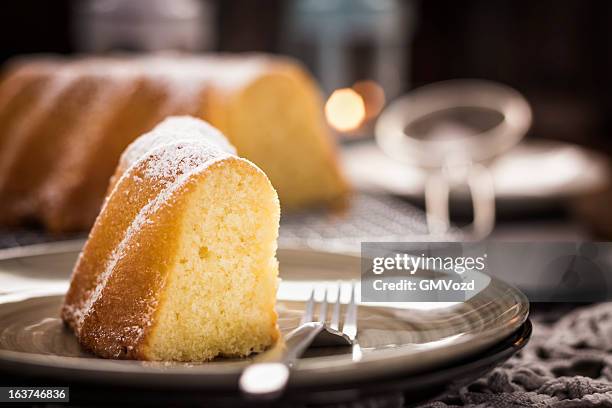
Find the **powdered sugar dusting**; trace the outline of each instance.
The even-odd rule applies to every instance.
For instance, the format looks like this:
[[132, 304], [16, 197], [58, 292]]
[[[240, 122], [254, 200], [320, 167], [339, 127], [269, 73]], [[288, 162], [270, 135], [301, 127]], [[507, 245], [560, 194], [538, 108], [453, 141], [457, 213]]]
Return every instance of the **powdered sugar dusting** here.
[[[140, 210], [126, 231], [122, 240], [110, 255], [105, 264], [104, 270], [100, 273], [95, 287], [81, 306], [72, 309], [77, 329], [80, 330], [84, 320], [91, 311], [94, 304], [99, 300], [106, 285], [118, 263], [130, 249], [135, 234], [147, 224], [153, 223], [153, 216], [162, 208], [170, 203], [173, 196], [193, 175], [201, 173], [214, 163], [233, 157], [231, 145], [219, 139], [222, 135], [211, 131], [210, 127], [196, 118], [182, 117], [165, 121], [148, 134], [144, 135], [131, 146], [132, 151], [124, 162], [130, 166], [122, 175], [102, 208], [103, 213], [107, 205], [118, 192], [126, 177], [131, 177], [132, 168], [140, 168], [145, 176], [131, 179], [139, 185], [156, 185], [160, 187], [160, 193]], [[142, 330], [136, 333], [139, 337], [143, 334]], [[205, 137], [214, 134], [213, 138]]]
[[207, 123], [201, 120], [188, 116], [176, 116], [167, 118], [159, 124], [150, 132], [140, 137], [127, 147], [120, 160], [120, 168], [126, 169], [133, 164], [136, 160], [147, 152], [170, 142], [193, 141], [195, 142], [202, 141], [230, 154], [236, 154], [236, 150], [218, 130]]
[[121, 79], [134, 81], [142, 78], [164, 89], [166, 94], [163, 100], [161, 110], [169, 115], [190, 106], [197, 107], [203, 92], [212, 87], [218, 90], [231, 92], [242, 87], [268, 71], [272, 59], [261, 54], [224, 55], [220, 54], [203, 56], [175, 53], [163, 53], [137, 57], [124, 55], [97, 57], [86, 57], [65, 59], [55, 56], [21, 58], [13, 63], [23, 69], [33, 68], [37, 72], [53, 72], [54, 77], [73, 75], [77, 77], [89, 76], [107, 79], [111, 81]]
[[154, 78], [167, 81], [178, 89], [178, 93], [189, 94], [196, 88], [196, 83], [212, 83], [221, 89], [238, 89], [266, 71], [270, 64], [270, 58], [261, 54], [223, 55], [197, 56], [182, 54], [159, 54], [136, 59], [146, 74]]

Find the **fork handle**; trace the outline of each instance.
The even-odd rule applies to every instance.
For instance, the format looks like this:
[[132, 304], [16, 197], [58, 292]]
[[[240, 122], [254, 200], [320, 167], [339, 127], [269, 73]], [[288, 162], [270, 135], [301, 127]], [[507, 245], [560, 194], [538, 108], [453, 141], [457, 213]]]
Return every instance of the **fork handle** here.
[[274, 399], [279, 397], [284, 390], [288, 381], [291, 367], [312, 343], [317, 335], [325, 327], [323, 322], [309, 322], [301, 325], [289, 333], [283, 341], [278, 341], [274, 347], [259, 356], [255, 362], [247, 367], [240, 376], [239, 387], [245, 397], [259, 399]]

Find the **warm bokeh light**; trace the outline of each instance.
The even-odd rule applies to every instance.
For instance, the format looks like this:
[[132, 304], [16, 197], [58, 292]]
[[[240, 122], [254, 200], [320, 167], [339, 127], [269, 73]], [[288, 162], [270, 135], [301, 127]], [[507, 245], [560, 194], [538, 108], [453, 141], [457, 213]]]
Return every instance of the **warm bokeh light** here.
[[385, 94], [383, 88], [376, 82], [372, 80], [363, 80], [355, 83], [352, 88], [363, 98], [365, 106], [366, 120], [374, 118], [381, 112], [385, 104]]
[[329, 124], [339, 131], [346, 132], [353, 130], [359, 127], [365, 118], [366, 114], [365, 104], [363, 98], [356, 92], [352, 89], [348, 88], [345, 88], [334, 91], [327, 101], [325, 107], [325, 113]]

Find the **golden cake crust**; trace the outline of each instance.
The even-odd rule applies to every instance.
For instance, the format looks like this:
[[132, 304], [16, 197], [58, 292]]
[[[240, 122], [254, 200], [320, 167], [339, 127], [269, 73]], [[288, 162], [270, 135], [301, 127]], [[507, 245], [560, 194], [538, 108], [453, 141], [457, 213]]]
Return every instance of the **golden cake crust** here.
[[[106, 257], [125, 239], [123, 227], [132, 224], [134, 209], [143, 207], [161, 192], [160, 184], [143, 187], [135, 185], [134, 178], [143, 177], [144, 162], [128, 171], [116, 187], [113, 197], [109, 198], [106, 208], [98, 219], [77, 264], [62, 312], [62, 317], [75, 332], [84, 347], [103, 357], [111, 358], [146, 359], [147, 332], [154, 328], [156, 311], [167, 276], [167, 268], [175, 262], [179, 232], [175, 220], [194, 185], [208, 175], [206, 171], [199, 173], [178, 189], [158, 211], [146, 217], [150, 220], [134, 231], [124, 245], [128, 248], [112, 269], [122, 273], [111, 273], [98, 299], [85, 310], [81, 309], [88, 301], [87, 294], [94, 290], [98, 269], [107, 262]], [[216, 162], [211, 166], [244, 166], [257, 171], [238, 158], [226, 158]]]
[[[190, 195], [213, 172], [223, 167], [240, 168], [267, 180], [261, 171], [251, 163], [228, 152], [189, 140], [149, 146], [140, 152], [143, 156], [126, 159], [127, 169], [118, 170], [118, 178], [107, 198], [74, 269], [71, 284], [62, 309], [62, 318], [75, 333], [84, 347], [100, 356], [109, 358], [148, 359], [147, 348], [150, 334], [156, 327], [156, 315], [164, 298], [163, 292], [167, 282], [170, 267], [177, 262], [177, 252], [181, 229], [177, 220], [184, 211]], [[275, 322], [270, 330], [274, 338], [278, 335]]]
[[[175, 54], [171, 56], [65, 59], [58, 57], [30, 58], [11, 64], [0, 84], [0, 224], [15, 225], [35, 221], [54, 231], [84, 230], [92, 225], [107, 190], [107, 180], [112, 174], [122, 150], [138, 136], [168, 115], [192, 115], [206, 119], [221, 129], [237, 147], [239, 155], [253, 161], [266, 172], [277, 189], [283, 206], [288, 209], [340, 201], [349, 190], [338, 166], [335, 149], [322, 117], [322, 104], [314, 83], [300, 65], [288, 59], [257, 55], [189, 57]], [[275, 81], [285, 83], [285, 88], [275, 86]]]

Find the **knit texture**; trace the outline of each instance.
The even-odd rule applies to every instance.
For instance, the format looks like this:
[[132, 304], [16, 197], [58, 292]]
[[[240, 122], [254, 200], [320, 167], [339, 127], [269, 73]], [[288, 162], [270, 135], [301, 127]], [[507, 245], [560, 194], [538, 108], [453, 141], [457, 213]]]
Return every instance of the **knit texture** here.
[[534, 327], [532, 340], [522, 351], [484, 377], [456, 392], [421, 406], [423, 408], [441, 408], [464, 407], [476, 408], [493, 407], [505, 408], [526, 407], [578, 408], [599, 407], [612, 407], [612, 303], [602, 303], [595, 305], [578, 307], [569, 312], [571, 305], [562, 304], [534, 305], [535, 310], [531, 317]]

